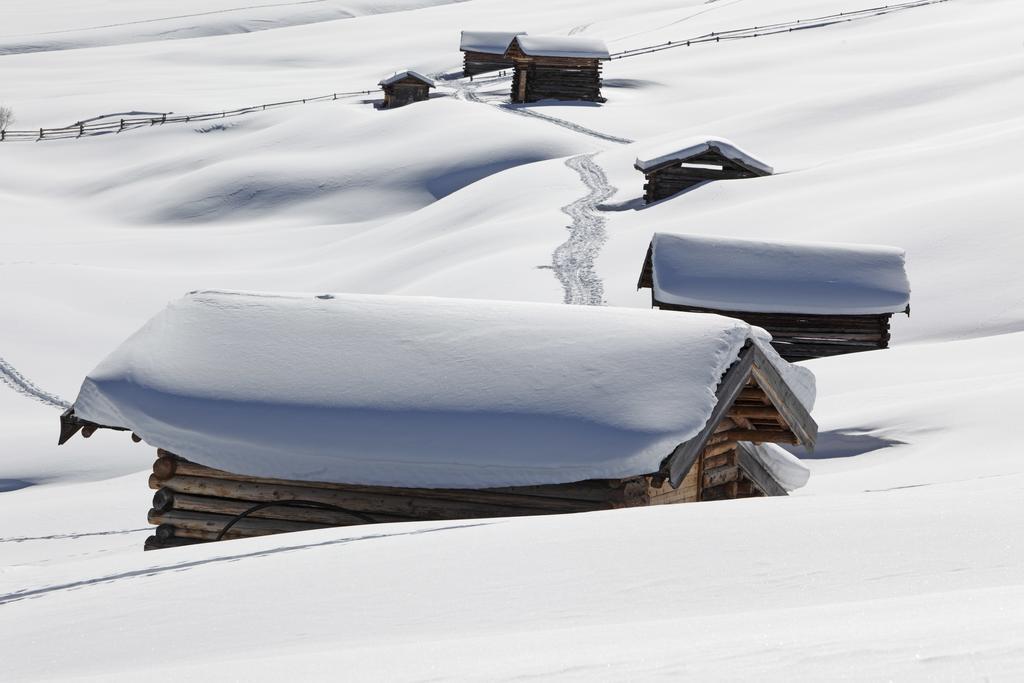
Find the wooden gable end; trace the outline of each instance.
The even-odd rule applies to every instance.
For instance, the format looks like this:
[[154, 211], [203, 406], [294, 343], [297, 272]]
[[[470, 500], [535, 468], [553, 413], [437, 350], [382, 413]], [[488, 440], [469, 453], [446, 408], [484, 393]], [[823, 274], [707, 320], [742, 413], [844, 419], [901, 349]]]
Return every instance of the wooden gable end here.
[[[781, 485], [764, 487], [759, 481], [770, 475], [762, 465], [759, 471], [749, 460], [757, 458], [748, 450], [745, 455], [740, 455], [738, 446], [743, 442], [800, 444], [812, 451], [817, 437], [817, 425], [805, 407], [800, 403], [772, 363], [755, 344], [750, 343], [742, 350], [738, 359], [723, 376], [716, 391], [716, 406], [704, 428], [698, 435], [676, 448], [663, 463], [662, 473], [675, 489], [698, 467], [699, 492], [739, 481], [744, 478], [756, 484], [763, 495], [780, 495]], [[721, 497], [736, 497], [735, 493]], [[708, 472], [719, 468], [721, 472]]]

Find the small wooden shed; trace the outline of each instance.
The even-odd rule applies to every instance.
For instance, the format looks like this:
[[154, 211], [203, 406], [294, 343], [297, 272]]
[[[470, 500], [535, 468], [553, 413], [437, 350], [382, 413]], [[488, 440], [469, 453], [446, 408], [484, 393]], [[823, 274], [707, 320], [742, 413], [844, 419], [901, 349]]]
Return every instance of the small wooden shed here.
[[814, 395], [813, 374], [778, 358], [763, 333], [736, 319], [699, 315], [665, 315], [645, 310], [427, 298], [342, 295], [299, 296], [197, 291], [174, 303], [120, 346], [87, 377], [73, 406], [62, 416], [60, 442], [104, 428], [132, 431], [133, 438], [157, 449], [149, 484], [155, 493], [147, 520], [157, 527], [146, 549], [354, 524], [569, 513], [649, 505], [779, 495], [806, 482], [807, 469], [775, 443], [813, 446], [818, 428], [809, 413]]
[[903, 249], [883, 246], [759, 241], [676, 234], [656, 233], [651, 240], [637, 286], [651, 289], [652, 307], [666, 310], [727, 315], [764, 329], [772, 335], [772, 346], [787, 362], [887, 348], [890, 338], [890, 319], [895, 312], [909, 313], [910, 290]]
[[513, 39], [517, 36], [526, 34], [523, 32], [472, 31], [461, 31], [460, 49], [464, 55], [464, 75], [470, 77], [481, 74], [513, 68], [513, 61], [506, 53]]
[[382, 108], [387, 109], [400, 107], [415, 102], [427, 100], [429, 96], [429, 90], [436, 86], [433, 80], [412, 70], [406, 70], [395, 74], [378, 82], [384, 93]]
[[526, 103], [549, 99], [605, 102], [601, 94], [601, 63], [611, 58], [603, 40], [581, 36], [542, 36], [518, 35], [512, 41], [505, 55], [515, 64], [511, 92], [511, 101], [515, 103]]
[[644, 197], [647, 204], [672, 196], [702, 183], [717, 180], [748, 178], [771, 175], [773, 168], [728, 141], [714, 138], [692, 138], [688, 140], [657, 146], [635, 160], [635, 168], [645, 174]]

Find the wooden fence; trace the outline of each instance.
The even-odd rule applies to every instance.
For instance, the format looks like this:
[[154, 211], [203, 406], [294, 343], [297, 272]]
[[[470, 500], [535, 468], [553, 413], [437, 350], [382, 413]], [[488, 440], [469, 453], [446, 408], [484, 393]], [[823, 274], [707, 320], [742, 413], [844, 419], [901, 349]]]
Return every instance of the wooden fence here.
[[364, 95], [372, 94], [379, 91], [371, 90], [333, 93], [315, 97], [269, 103], [225, 111], [183, 115], [168, 113], [156, 115], [122, 117], [118, 119], [105, 117], [101, 120], [81, 121], [69, 126], [28, 130], [10, 130], [0, 131], [0, 142], [69, 139], [120, 132], [133, 129], [158, 125], [210, 121], [240, 116], [287, 106], [292, 106], [316, 102], [323, 102]]

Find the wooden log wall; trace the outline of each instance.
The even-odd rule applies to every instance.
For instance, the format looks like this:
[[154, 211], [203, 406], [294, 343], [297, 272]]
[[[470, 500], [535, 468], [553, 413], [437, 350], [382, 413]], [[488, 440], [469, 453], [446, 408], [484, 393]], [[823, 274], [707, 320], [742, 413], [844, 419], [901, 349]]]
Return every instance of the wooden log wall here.
[[516, 60], [511, 91], [511, 102], [524, 103], [534, 102], [546, 99], [601, 102], [606, 101], [601, 95], [601, 64], [599, 60], [557, 59], [531, 59], [527, 60]]
[[463, 71], [465, 76], [475, 76], [480, 74], [504, 70], [513, 68], [513, 61], [503, 55], [469, 51], [464, 51], [464, 67]]
[[756, 177], [753, 173], [742, 169], [725, 167], [720, 169], [708, 168], [700, 168], [676, 165], [653, 170], [645, 173], [644, 196], [646, 203], [652, 203], [672, 196], [705, 182], [719, 180], [738, 179]]
[[748, 323], [765, 329], [773, 336], [772, 345], [783, 358], [790, 362], [888, 348], [890, 337], [890, 321], [892, 314], [864, 315], [822, 315], [748, 312], [698, 308], [664, 303], [655, 300], [654, 305], [661, 309], [693, 312], [714, 313], [743, 320]]
[[266, 505], [235, 523], [224, 537], [229, 539], [376, 522], [485, 518], [593, 511], [651, 504], [650, 480], [647, 476], [621, 480], [592, 480], [569, 484], [481, 489], [427, 489], [381, 487], [283, 480], [245, 476], [208, 468], [160, 450], [148, 484], [155, 492], [148, 520], [157, 527], [157, 535], [147, 540], [147, 550], [213, 540], [228, 523], [260, 503]]

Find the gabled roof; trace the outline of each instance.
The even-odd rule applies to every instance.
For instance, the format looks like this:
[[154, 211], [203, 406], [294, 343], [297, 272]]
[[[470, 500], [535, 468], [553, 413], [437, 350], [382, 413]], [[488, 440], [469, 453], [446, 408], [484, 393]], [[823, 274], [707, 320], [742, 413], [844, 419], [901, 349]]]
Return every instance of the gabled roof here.
[[772, 167], [754, 157], [729, 141], [722, 138], [692, 137], [685, 139], [661, 143], [648, 148], [635, 160], [635, 168], [643, 172], [648, 172], [665, 166], [689, 162], [709, 152], [717, 154], [740, 165], [756, 175], [770, 175], [774, 172]]
[[391, 76], [380, 81], [379, 81], [378, 85], [384, 86], [392, 84], [407, 78], [411, 78], [421, 81], [431, 87], [435, 87], [435, 82], [430, 78], [412, 70], [407, 70], [398, 72]]
[[544, 57], [557, 57], [606, 60], [610, 58], [609, 51], [604, 41], [596, 38], [580, 36], [522, 35], [514, 38], [523, 53], [529, 56]]
[[[773, 354], [764, 332], [732, 318], [697, 314], [668, 315], [648, 310], [509, 302], [355, 295], [281, 295], [209, 291], [193, 293], [172, 303], [113, 352], [86, 377], [69, 419], [132, 430], [148, 443], [217, 469], [272, 478], [408, 487], [479, 488], [629, 477], [655, 472], [677, 446], [701, 434], [716, 410], [716, 388], [744, 349], [756, 343], [764, 354]], [[806, 406], [813, 402], [813, 375], [774, 356], [774, 362]]]
[[460, 50], [492, 54], [503, 55], [516, 36], [525, 35], [525, 32], [483, 31], [461, 31]]
[[859, 315], [891, 313], [906, 310], [909, 304], [910, 288], [905, 268], [905, 251], [885, 246], [748, 240], [680, 234], [656, 233], [652, 239], [638, 287], [652, 287], [655, 302], [721, 311], [802, 314]]

